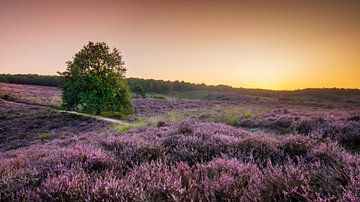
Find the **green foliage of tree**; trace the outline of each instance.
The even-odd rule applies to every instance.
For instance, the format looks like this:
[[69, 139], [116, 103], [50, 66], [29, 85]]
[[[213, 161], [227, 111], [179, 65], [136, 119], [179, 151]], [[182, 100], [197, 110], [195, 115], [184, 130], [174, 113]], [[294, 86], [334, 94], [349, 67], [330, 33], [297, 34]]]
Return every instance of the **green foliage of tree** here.
[[130, 100], [131, 96], [129, 88], [124, 76], [126, 71], [120, 52], [115, 48], [111, 51], [109, 47], [106, 43], [96, 43], [90, 42], [77, 53], [75, 55], [72, 61], [67, 61], [67, 70], [59, 74], [63, 77], [64, 82], [62, 86], [63, 93], [62, 97], [63, 103], [63, 107], [67, 109], [77, 109], [81, 108], [85, 112], [98, 114], [103, 111], [119, 112], [126, 115], [131, 113], [132, 107]]
[[141, 96], [142, 98], [146, 98], [146, 94], [144, 88], [140, 85], [136, 85], [134, 88], [134, 92], [135, 92], [137, 97]]

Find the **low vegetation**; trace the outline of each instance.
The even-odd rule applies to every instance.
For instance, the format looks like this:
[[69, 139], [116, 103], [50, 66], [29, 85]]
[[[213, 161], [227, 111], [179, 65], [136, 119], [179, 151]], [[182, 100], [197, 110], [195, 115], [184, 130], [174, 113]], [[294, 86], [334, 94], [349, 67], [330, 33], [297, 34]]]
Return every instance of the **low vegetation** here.
[[56, 200], [60, 201], [77, 200], [127, 200], [142, 201], [215, 200], [252, 200], [315, 201], [330, 200], [355, 201], [359, 199], [359, 174], [360, 158], [346, 152], [335, 143], [303, 136], [292, 136], [278, 137], [265, 134], [252, 134], [245, 131], [221, 124], [202, 124], [182, 123], [163, 127], [134, 130], [121, 136], [109, 135], [98, 140], [95, 136], [88, 136], [86, 141], [92, 144], [82, 144], [80, 140], [60, 148], [57, 143], [44, 146], [35, 145], [27, 149], [15, 151], [8, 158], [2, 157], [0, 165], [0, 173], [3, 180], [0, 183], [0, 200]]
[[11, 96], [13, 100], [0, 99], [0, 201], [196, 201], [359, 201], [360, 177], [360, 108], [354, 103], [333, 103], [295, 102], [269, 98], [244, 97], [237, 100], [201, 100], [138, 98], [131, 100], [134, 107], [132, 115], [123, 120], [126, 124], [112, 124], [80, 116], [60, 112], [50, 106], [42, 96], [48, 96], [55, 100], [61, 97], [57, 88], [0, 83], [0, 93]]

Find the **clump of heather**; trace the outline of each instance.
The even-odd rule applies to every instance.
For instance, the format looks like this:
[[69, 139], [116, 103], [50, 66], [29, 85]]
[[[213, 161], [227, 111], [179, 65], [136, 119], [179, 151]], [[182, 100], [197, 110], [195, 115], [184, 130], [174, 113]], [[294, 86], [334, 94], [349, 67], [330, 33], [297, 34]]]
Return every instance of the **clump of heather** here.
[[217, 104], [219, 104], [222, 102], [206, 101], [187, 100], [173, 99], [153, 99], [149, 98], [145, 99], [141, 98], [136, 98], [138, 99], [133, 99], [132, 103], [134, 107], [134, 115], [137, 116], [144, 116], [148, 117], [166, 114], [166, 113], [174, 111], [182, 111], [198, 109], [200, 108], [204, 109], [209, 109]]
[[212, 161], [207, 164], [199, 165], [196, 168], [193, 172], [193, 182], [194, 184], [191, 192], [196, 193], [193, 197], [196, 197], [200, 200], [211, 201], [218, 201], [222, 200], [227, 201], [233, 201], [231, 200], [239, 201], [244, 200], [248, 192], [249, 192], [250, 186], [256, 180], [256, 176], [261, 172], [255, 165], [247, 164], [242, 163], [236, 160], [224, 159], [219, 158]]
[[180, 165], [177, 167], [171, 166], [161, 163], [155, 162], [157, 163], [145, 164], [135, 168], [125, 176], [122, 180], [123, 184], [128, 184], [128, 186], [123, 187], [123, 198], [128, 200], [141, 201], [176, 201], [183, 200], [186, 195], [186, 189], [182, 181], [187, 179], [182, 176], [187, 174], [190, 168], [186, 165]]
[[317, 123], [312, 122], [313, 128], [307, 133], [303, 133], [303, 134], [318, 138], [325, 139], [329, 138], [334, 141], [336, 141], [341, 145], [351, 150], [358, 150], [360, 147], [360, 122], [348, 120], [349, 121], [341, 121], [337, 120], [339, 121], [328, 121], [320, 122], [322, 123], [316, 122]]
[[142, 164], [142, 163], [151, 162], [165, 158], [164, 147], [160, 144], [155, 141], [148, 141], [140, 138], [136, 140], [129, 139], [123, 138], [118, 139], [110, 138], [111, 139], [102, 143], [104, 147], [112, 151], [115, 155], [120, 162], [121, 160], [121, 165], [119, 165], [123, 172], [127, 171], [131, 169], [135, 166]]
[[[2, 157], [0, 165], [0, 196], [5, 200], [19, 200], [28, 197], [29, 190], [33, 191], [49, 179], [61, 175], [67, 175], [71, 173], [85, 172], [88, 173], [98, 173], [113, 168], [117, 163], [114, 157], [100, 148], [87, 145], [76, 145], [68, 148], [48, 147], [35, 146], [30, 149], [19, 150], [6, 157]], [[14, 195], [14, 190], [18, 194]]]

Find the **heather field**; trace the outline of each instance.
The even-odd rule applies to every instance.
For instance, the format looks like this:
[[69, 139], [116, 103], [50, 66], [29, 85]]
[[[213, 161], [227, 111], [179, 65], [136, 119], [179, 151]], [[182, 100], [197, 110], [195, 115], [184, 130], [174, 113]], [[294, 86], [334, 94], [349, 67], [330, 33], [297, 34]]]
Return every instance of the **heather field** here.
[[85, 133], [92, 131], [98, 131], [110, 124], [85, 117], [70, 114], [62, 113], [46, 107], [13, 102], [0, 99], [0, 150], [1, 152], [18, 148], [34, 144], [46, 142], [58, 138], [63, 139], [70, 136]]
[[139, 98], [133, 99], [133, 116], [120, 118], [127, 124], [116, 124], [58, 111], [60, 104], [60, 91], [56, 88], [0, 83], [0, 176], [0, 201], [360, 201], [360, 106], [356, 103], [315, 102], [248, 96], [230, 100], [202, 100]]
[[61, 92], [58, 88], [54, 87], [39, 86], [33, 85], [24, 85], [14, 84], [0, 83], [0, 95], [2, 96], [6, 96], [7, 98], [6, 99], [19, 101], [24, 103], [41, 105], [46, 106], [52, 106], [57, 107], [61, 105]]

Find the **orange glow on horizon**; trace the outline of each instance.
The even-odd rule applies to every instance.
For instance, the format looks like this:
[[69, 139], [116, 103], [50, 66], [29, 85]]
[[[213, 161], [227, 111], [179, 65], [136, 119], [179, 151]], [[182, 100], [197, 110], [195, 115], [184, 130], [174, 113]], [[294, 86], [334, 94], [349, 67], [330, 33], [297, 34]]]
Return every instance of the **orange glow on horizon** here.
[[79, 1], [57, 1], [33, 0], [25, 1], [16, 0], [12, 1], [0, 1], [0, 73], [23, 73], [54, 74], [65, 69], [65, 62], [71, 59], [73, 55], [89, 41], [104, 41], [112, 47], [116, 47], [122, 52], [128, 69], [127, 76], [134, 77], [170, 80], [182, 80], [195, 83], [222, 84], [238, 87], [276, 89], [293, 89], [313, 87], [327, 87], [360, 88], [360, 4], [358, 0], [306, 1], [260, 0], [250, 1], [216, 1], [212, 0], [182, 1], [167, 1], [163, 0], [145, 1], [140, 0], [130, 1]]

